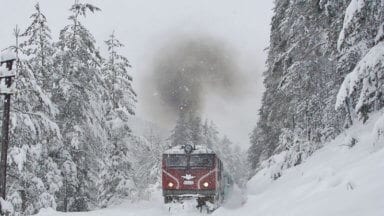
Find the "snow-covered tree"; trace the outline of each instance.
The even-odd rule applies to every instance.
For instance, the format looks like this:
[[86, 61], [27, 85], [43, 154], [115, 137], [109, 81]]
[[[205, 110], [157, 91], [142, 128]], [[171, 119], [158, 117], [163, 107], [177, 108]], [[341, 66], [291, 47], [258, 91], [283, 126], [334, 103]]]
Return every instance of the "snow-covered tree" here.
[[169, 138], [171, 146], [173, 146], [189, 144], [193, 145], [192, 138], [192, 131], [190, 126], [190, 122], [188, 122], [189, 117], [187, 116], [192, 114], [188, 113], [183, 112], [185, 111], [180, 111], [179, 113], [179, 117], [178, 118], [175, 126], [171, 133], [170, 138]]
[[[268, 69], [265, 73], [264, 83], [266, 90], [262, 99], [262, 105], [259, 113], [260, 119], [251, 136], [251, 147], [249, 151], [249, 159], [253, 168], [257, 168], [261, 161], [277, 153], [283, 149], [280, 137], [284, 131], [290, 131], [310, 143], [316, 148], [323, 142], [336, 136], [343, 128], [343, 112], [336, 112], [332, 106], [335, 100], [335, 95], [341, 83], [341, 76], [337, 71], [337, 42], [338, 32], [342, 27], [343, 12], [346, 5], [345, 1], [328, 0], [316, 1], [301, 1], [279, 0], [275, 2], [275, 10], [271, 25], [271, 37], [267, 63]], [[304, 153], [309, 155], [312, 151]]]
[[202, 141], [203, 143], [202, 130], [202, 125], [201, 118], [198, 116], [189, 115], [189, 119], [188, 119], [190, 131], [191, 133], [191, 141], [193, 145], [201, 145]]
[[382, 96], [383, 88], [383, 44], [382, 40], [384, 17], [383, 1], [364, 1], [352, 0], [347, 7], [342, 29], [339, 36], [338, 45], [338, 49], [341, 55], [340, 68], [349, 73], [345, 78], [337, 97], [336, 108], [343, 106], [348, 113], [351, 123], [357, 116], [356, 114], [365, 121], [368, 117], [369, 113], [379, 110], [383, 107], [383, 100]]
[[[383, 83], [383, 54], [382, 49], [384, 14], [383, 1], [343, 0], [302, 1], [276, 0], [274, 16], [272, 20], [271, 37], [264, 83], [266, 90], [262, 99], [262, 104], [259, 114], [259, 121], [251, 136], [251, 146], [248, 152], [248, 157], [253, 169], [257, 169], [262, 161], [278, 153], [284, 156], [279, 167], [287, 168], [298, 164], [320, 147], [326, 141], [334, 137], [359, 118], [366, 120], [372, 112], [382, 109], [383, 105], [382, 93]], [[380, 138], [381, 127], [377, 126], [377, 134]], [[336, 107], [345, 108], [336, 110], [332, 107], [336, 102]]]
[[[17, 215], [28, 215], [37, 213], [39, 209], [48, 207], [63, 211], [83, 211], [105, 206], [126, 198], [141, 197], [148, 185], [157, 182], [156, 171], [146, 175], [142, 167], [154, 171], [160, 162], [160, 157], [165, 141], [135, 136], [130, 129], [130, 116], [134, 114], [136, 95], [132, 87], [132, 78], [129, 72], [130, 65], [126, 57], [119, 54], [119, 49], [123, 47], [113, 34], [107, 42], [109, 55], [106, 61], [100, 56], [94, 37], [82, 23], [87, 13], [101, 10], [91, 4], [75, 2], [70, 9], [69, 23], [60, 32], [59, 41], [53, 43], [47, 21], [38, 4], [34, 5], [36, 11], [31, 15], [32, 22], [22, 33], [15, 31], [17, 44], [10, 48], [21, 56], [16, 62], [18, 70], [15, 81], [18, 91], [12, 99], [11, 122], [11, 143], [9, 151], [9, 168], [7, 201], [0, 200], [5, 205], [10, 202], [13, 206], [12, 211]], [[154, 154], [145, 154], [149, 150]], [[148, 181], [140, 180], [148, 177]]]
[[[73, 159], [76, 169], [71, 168], [67, 171], [77, 171], [69, 176], [63, 176], [67, 179], [72, 179], [72, 181], [66, 181], [65, 191], [60, 192], [65, 194], [61, 200], [60, 209], [64, 211], [81, 211], [88, 210], [97, 206], [98, 182], [97, 175], [104, 162], [106, 145], [108, 144], [107, 127], [105, 123], [105, 109], [104, 102], [108, 100], [108, 95], [102, 78], [101, 69], [101, 64], [102, 60], [95, 45], [95, 39], [86, 27], [81, 23], [81, 19], [85, 17], [88, 12], [93, 12], [101, 10], [90, 4], [76, 2], [70, 8], [71, 15], [69, 17], [70, 24], [66, 25], [61, 31], [57, 46], [59, 50], [55, 58], [55, 66], [57, 75], [55, 78], [52, 98], [59, 108], [59, 112], [57, 116], [57, 120], [62, 131], [65, 148]], [[73, 179], [74, 175], [77, 179]]]
[[[360, 119], [364, 122], [369, 118], [372, 113], [380, 112], [384, 106], [383, 90], [384, 82], [384, 43], [383, 39], [384, 7], [384, 2], [379, 0], [371, 1], [362, 1], [352, 0], [348, 5], [344, 19], [343, 26], [339, 36], [338, 45], [338, 50], [341, 56], [340, 68], [349, 73], [345, 77], [337, 96], [336, 109], [342, 108], [347, 112], [350, 123], [351, 124]], [[374, 143], [375, 147], [382, 147], [384, 122], [382, 113], [377, 120], [373, 131]]]
[[125, 46], [118, 40], [113, 32], [110, 36], [109, 40], [105, 41], [108, 48], [109, 54], [108, 60], [104, 65], [103, 71], [106, 83], [109, 91], [112, 96], [113, 108], [115, 109], [120, 108], [125, 109], [130, 114], [134, 114], [134, 108], [136, 100], [136, 94], [131, 84], [132, 80], [132, 76], [130, 76], [128, 70], [131, 66], [127, 58], [122, 55], [118, 54], [118, 50]]
[[201, 126], [202, 128], [202, 143], [210, 148], [213, 148], [214, 144], [219, 142], [219, 132], [217, 129], [216, 125], [211, 120], [210, 124], [207, 118], [204, 123], [205, 124]]
[[131, 158], [130, 149], [130, 145], [134, 145], [133, 136], [129, 126], [129, 116], [134, 114], [134, 108], [136, 100], [136, 94], [131, 84], [132, 78], [127, 70], [131, 67], [127, 58], [118, 53], [118, 49], [124, 46], [115, 36], [113, 32], [109, 39], [105, 42], [108, 48], [109, 54], [108, 60], [104, 63], [102, 69], [104, 82], [106, 86], [108, 101], [105, 112], [108, 129], [108, 140], [109, 144], [106, 148], [107, 154], [106, 163], [103, 169], [103, 179], [101, 189], [100, 201], [103, 206], [123, 198], [134, 198], [135, 184], [133, 176], [134, 175], [132, 165], [135, 157]]
[[348, 99], [354, 96], [355, 91], [359, 92], [357, 102], [353, 109], [354, 110], [362, 115], [362, 117], [366, 120], [368, 113], [379, 110], [384, 106], [384, 99], [382, 95], [384, 90], [384, 42], [379, 42], [376, 46], [372, 47], [369, 51], [358, 63], [353, 71], [345, 77], [343, 84], [340, 89], [339, 93], [337, 97], [338, 99], [336, 105], [337, 108], [345, 104]]
[[31, 14], [32, 22], [28, 28], [22, 33], [21, 37], [29, 37], [20, 45], [24, 52], [27, 56], [31, 57], [28, 62], [30, 66], [33, 71], [39, 85], [46, 91], [52, 90], [53, 61], [54, 49], [51, 35], [51, 31], [47, 24], [47, 20], [45, 15], [42, 12], [38, 2], [35, 6], [35, 13]]
[[[33, 22], [21, 36], [17, 29], [15, 33], [17, 43], [13, 47], [20, 57], [17, 61], [17, 78], [15, 80], [18, 93], [14, 95], [11, 117], [12, 126], [10, 132], [12, 137], [11, 141], [9, 157], [9, 187], [8, 197], [14, 206], [15, 214], [35, 214], [39, 209], [49, 207], [56, 208], [56, 202], [57, 194], [62, 185], [62, 178], [60, 168], [59, 169], [62, 159], [62, 151], [63, 145], [61, 133], [58, 126], [55, 122], [55, 117], [57, 109], [50, 99], [49, 95], [44, 87], [44, 83], [50, 80], [45, 77], [39, 76], [43, 73], [49, 73], [50, 68], [45, 66], [52, 62], [52, 51], [50, 37], [45, 17], [41, 13], [39, 6], [36, 5], [36, 12], [32, 16]], [[36, 38], [37, 32], [43, 34]], [[20, 46], [17, 42], [24, 40]], [[41, 21], [41, 25], [35, 24]], [[43, 58], [46, 64], [41, 62]]]

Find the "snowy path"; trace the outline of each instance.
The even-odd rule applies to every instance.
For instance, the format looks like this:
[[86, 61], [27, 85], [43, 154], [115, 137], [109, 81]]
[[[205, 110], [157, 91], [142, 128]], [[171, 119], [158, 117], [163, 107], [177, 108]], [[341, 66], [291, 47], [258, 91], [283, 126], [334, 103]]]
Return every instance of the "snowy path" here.
[[[241, 196], [239, 191], [231, 197], [229, 203], [215, 211], [211, 216], [252, 216], [256, 215], [271, 216], [384, 216], [384, 144], [373, 146], [372, 141], [373, 122], [363, 126], [355, 126], [326, 145], [312, 156], [303, 164], [284, 171], [282, 177], [274, 181], [270, 178], [272, 169], [266, 169], [262, 170], [248, 182], [247, 200], [243, 206]], [[174, 209], [171, 213], [163, 203], [160, 191], [156, 191], [151, 201], [144, 201], [134, 204], [125, 204], [118, 206], [86, 213], [58, 213], [51, 210], [44, 210], [38, 216], [134, 216], [177, 215], [183, 216], [196, 215], [202, 215], [192, 205], [183, 209]], [[346, 141], [352, 136], [359, 141], [353, 148], [345, 146]]]
[[194, 215], [201, 215], [194, 206], [195, 206], [195, 202], [188, 202], [184, 204], [184, 209], [181, 204], [176, 205], [176, 204], [171, 207], [173, 209], [169, 212], [169, 206], [164, 206], [162, 197], [159, 191], [154, 196], [154, 198], [150, 201], [142, 201], [138, 203], [127, 203], [117, 206], [106, 209], [99, 210], [90, 212], [78, 213], [59, 213], [52, 210], [45, 210], [38, 215], [41, 216], [88, 216], [145, 216], [166, 215], [170, 216], [175, 215], [185, 216]]
[[[203, 215], [207, 214], [202, 214], [195, 208], [196, 204], [196, 200], [191, 200], [184, 203], [184, 207], [180, 204], [172, 204], [170, 212], [169, 209], [170, 205], [163, 204], [163, 199], [161, 195], [161, 191], [156, 191], [153, 195], [152, 200], [148, 201], [142, 201], [138, 203], [132, 203], [128, 202], [124, 204], [117, 206], [111, 207], [107, 209], [103, 209], [90, 212], [64, 213], [54, 211], [50, 209], [46, 209], [41, 211], [37, 216], [153, 216], [162, 215], [171, 216], [175, 215], [180, 216]], [[240, 199], [235, 199], [229, 206], [221, 207], [228, 210], [240, 207]], [[236, 196], [240, 197], [240, 191], [237, 191]], [[215, 211], [214, 213], [208, 215], [216, 215]]]

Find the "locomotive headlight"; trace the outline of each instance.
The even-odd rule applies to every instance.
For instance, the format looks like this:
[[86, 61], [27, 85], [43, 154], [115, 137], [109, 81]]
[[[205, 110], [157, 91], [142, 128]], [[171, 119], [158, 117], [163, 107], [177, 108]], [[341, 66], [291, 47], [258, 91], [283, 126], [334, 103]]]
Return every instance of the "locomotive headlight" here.
[[174, 185], [172, 182], [169, 182], [168, 185], [168, 187], [172, 188]]
[[206, 189], [209, 185], [209, 183], [208, 182], [204, 182], [203, 185]]

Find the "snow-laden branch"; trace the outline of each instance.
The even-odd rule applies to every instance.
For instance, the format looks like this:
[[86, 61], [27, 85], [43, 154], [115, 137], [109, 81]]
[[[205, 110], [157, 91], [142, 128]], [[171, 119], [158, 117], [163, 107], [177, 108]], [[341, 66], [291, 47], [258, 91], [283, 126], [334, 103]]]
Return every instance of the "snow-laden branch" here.
[[[352, 72], [347, 75], [344, 80], [338, 93], [335, 108], [337, 109], [342, 106], [345, 100], [352, 95], [357, 88], [360, 83], [362, 83], [362, 88], [360, 96], [358, 102], [356, 106], [357, 111], [364, 103], [370, 93], [375, 92], [376, 88], [380, 88], [380, 86], [374, 87], [373, 80], [378, 83], [378, 78], [382, 77], [383, 71], [377, 66], [383, 66], [384, 60], [384, 42], [380, 42], [369, 51], [362, 59], [357, 65]], [[378, 75], [379, 72], [382, 75]]]
[[337, 49], [340, 51], [345, 39], [345, 32], [348, 27], [349, 29], [350, 24], [351, 24], [353, 19], [357, 13], [361, 11], [361, 10], [365, 5], [365, 0], [352, 0], [346, 10], [344, 18], [343, 25], [341, 32], [340, 32], [337, 44]]

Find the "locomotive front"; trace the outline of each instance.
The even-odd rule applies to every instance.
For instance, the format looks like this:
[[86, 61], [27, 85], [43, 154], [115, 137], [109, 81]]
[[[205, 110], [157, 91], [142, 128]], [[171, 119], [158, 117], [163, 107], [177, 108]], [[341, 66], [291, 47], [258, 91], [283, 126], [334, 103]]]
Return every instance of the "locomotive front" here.
[[165, 203], [168, 203], [172, 201], [179, 201], [186, 198], [196, 197], [199, 205], [205, 204], [206, 201], [213, 203], [217, 202], [220, 196], [220, 189], [221, 169], [222, 165], [221, 162], [213, 151], [203, 146], [197, 146], [193, 147], [189, 144], [184, 146], [176, 146], [164, 152], [162, 163], [162, 180], [163, 194]]

